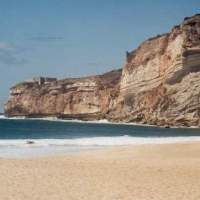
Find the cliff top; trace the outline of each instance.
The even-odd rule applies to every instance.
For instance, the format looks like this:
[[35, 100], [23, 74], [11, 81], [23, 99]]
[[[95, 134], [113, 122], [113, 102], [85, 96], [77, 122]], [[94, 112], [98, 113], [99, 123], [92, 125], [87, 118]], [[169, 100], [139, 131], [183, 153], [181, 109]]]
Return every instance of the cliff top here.
[[172, 32], [177, 31], [182, 29], [186, 26], [194, 26], [196, 24], [200, 24], [200, 14], [196, 14], [190, 17], [185, 17], [180, 25], [176, 25], [172, 28], [170, 32], [165, 33], [156, 35], [156, 36], [151, 37], [147, 39], [143, 42], [135, 49], [130, 52], [128, 52], [128, 54], [127, 61], [129, 58], [128, 59], [129, 55], [131, 57], [135, 54], [137, 50], [141, 49], [146, 43], [155, 41], [156, 40], [163, 37], [168, 37]]
[[41, 84], [37, 81], [31, 81], [33, 82], [27, 81], [21, 82], [12, 87], [11, 90], [13, 90], [19, 88], [26, 88], [26, 89], [34, 87], [45, 87], [61, 85], [66, 85], [73, 84], [79, 82], [86, 82], [93, 81], [104, 87], [104, 86], [108, 87], [112, 87], [119, 83], [121, 77], [122, 71], [122, 69], [117, 69], [119, 70], [113, 70], [109, 72], [107, 72], [101, 75], [97, 75], [81, 77], [77, 78], [67, 78], [50, 82], [43, 83]]

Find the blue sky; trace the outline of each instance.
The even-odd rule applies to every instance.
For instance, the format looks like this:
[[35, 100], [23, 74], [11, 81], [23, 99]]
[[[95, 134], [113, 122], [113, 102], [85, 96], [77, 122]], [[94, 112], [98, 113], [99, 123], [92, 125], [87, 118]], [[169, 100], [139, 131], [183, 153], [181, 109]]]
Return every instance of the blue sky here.
[[180, 23], [185, 16], [190, 16], [200, 12], [200, 1], [196, 0], [168, 0], [166, 1], [156, 0], [58, 0], [0, 0], [0, 22], [1, 26], [0, 37], [0, 111], [3, 111], [3, 103], [7, 100], [9, 88], [16, 83], [28, 78], [39, 75], [56, 77], [60, 78], [76, 76], [83, 76], [93, 74], [97, 74], [108, 71], [112, 69], [122, 67], [125, 59], [125, 51], [135, 49], [141, 42], [149, 37], [162, 33], [167, 32], [175, 25]]

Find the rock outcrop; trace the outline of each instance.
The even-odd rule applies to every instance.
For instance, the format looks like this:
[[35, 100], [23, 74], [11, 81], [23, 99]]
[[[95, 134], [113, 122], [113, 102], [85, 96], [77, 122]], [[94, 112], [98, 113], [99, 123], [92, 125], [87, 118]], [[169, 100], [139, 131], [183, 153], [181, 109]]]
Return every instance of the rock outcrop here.
[[[6, 115], [11, 116], [43, 117], [44, 116], [54, 116], [62, 118], [76, 118], [88, 120], [104, 118], [105, 113], [114, 105], [116, 97], [114, 97], [118, 95], [119, 87], [119, 83], [121, 75], [121, 70], [112, 71], [103, 75], [86, 77], [82, 78], [70, 78], [62, 80], [45, 83], [41, 84], [41, 81], [35, 81], [31, 82], [29, 81], [23, 82], [15, 86], [10, 89], [10, 97], [5, 107], [5, 111]], [[38, 77], [33, 80], [41, 80]]]
[[48, 116], [50, 115], [55, 116], [86, 119], [101, 119], [105, 118], [112, 121], [134, 122], [158, 125], [193, 126], [200, 126], [200, 14], [191, 17], [185, 18], [181, 25], [175, 26], [170, 33], [156, 36], [145, 41], [134, 51], [127, 53], [127, 61], [122, 70], [122, 75], [120, 70], [107, 73], [103, 75], [77, 79], [67, 79], [46, 84], [40, 85], [36, 83], [22, 83], [11, 88], [11, 96], [5, 107], [5, 112], [8, 116], [19, 115], [34, 116], [43, 115]]

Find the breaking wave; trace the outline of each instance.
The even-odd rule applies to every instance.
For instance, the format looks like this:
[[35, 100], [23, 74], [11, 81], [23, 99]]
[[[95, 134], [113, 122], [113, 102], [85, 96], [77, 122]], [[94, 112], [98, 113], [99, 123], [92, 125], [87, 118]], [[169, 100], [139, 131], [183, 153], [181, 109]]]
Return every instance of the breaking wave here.
[[64, 139], [17, 139], [11, 140], [13, 139], [5, 140], [0, 140], [0, 147], [12, 146], [19, 147], [32, 147], [63, 146], [75, 146], [79, 147], [84, 146], [121, 146], [132, 145], [153, 144], [160, 144], [179, 143], [193, 141], [200, 141], [200, 136], [175, 137], [134, 137], [126, 135], [122, 136], [116, 137], [96, 137], [86, 138]]

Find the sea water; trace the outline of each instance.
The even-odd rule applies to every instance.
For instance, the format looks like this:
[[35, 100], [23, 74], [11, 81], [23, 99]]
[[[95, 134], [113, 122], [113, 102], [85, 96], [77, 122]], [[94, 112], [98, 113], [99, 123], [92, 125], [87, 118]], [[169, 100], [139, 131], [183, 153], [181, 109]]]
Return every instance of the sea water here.
[[82, 122], [78, 120], [70, 121], [51, 119], [29, 119], [15, 118], [9, 119], [2, 116], [0, 118], [0, 158], [30, 157], [31, 156], [42, 156], [52, 154], [69, 153], [102, 148], [106, 148], [116, 146], [151, 144], [158, 144], [194, 141], [200, 141], [200, 129], [195, 128], [161, 128], [150, 126], [142, 126], [130, 124], [113, 124], [106, 121], [88, 122]]

